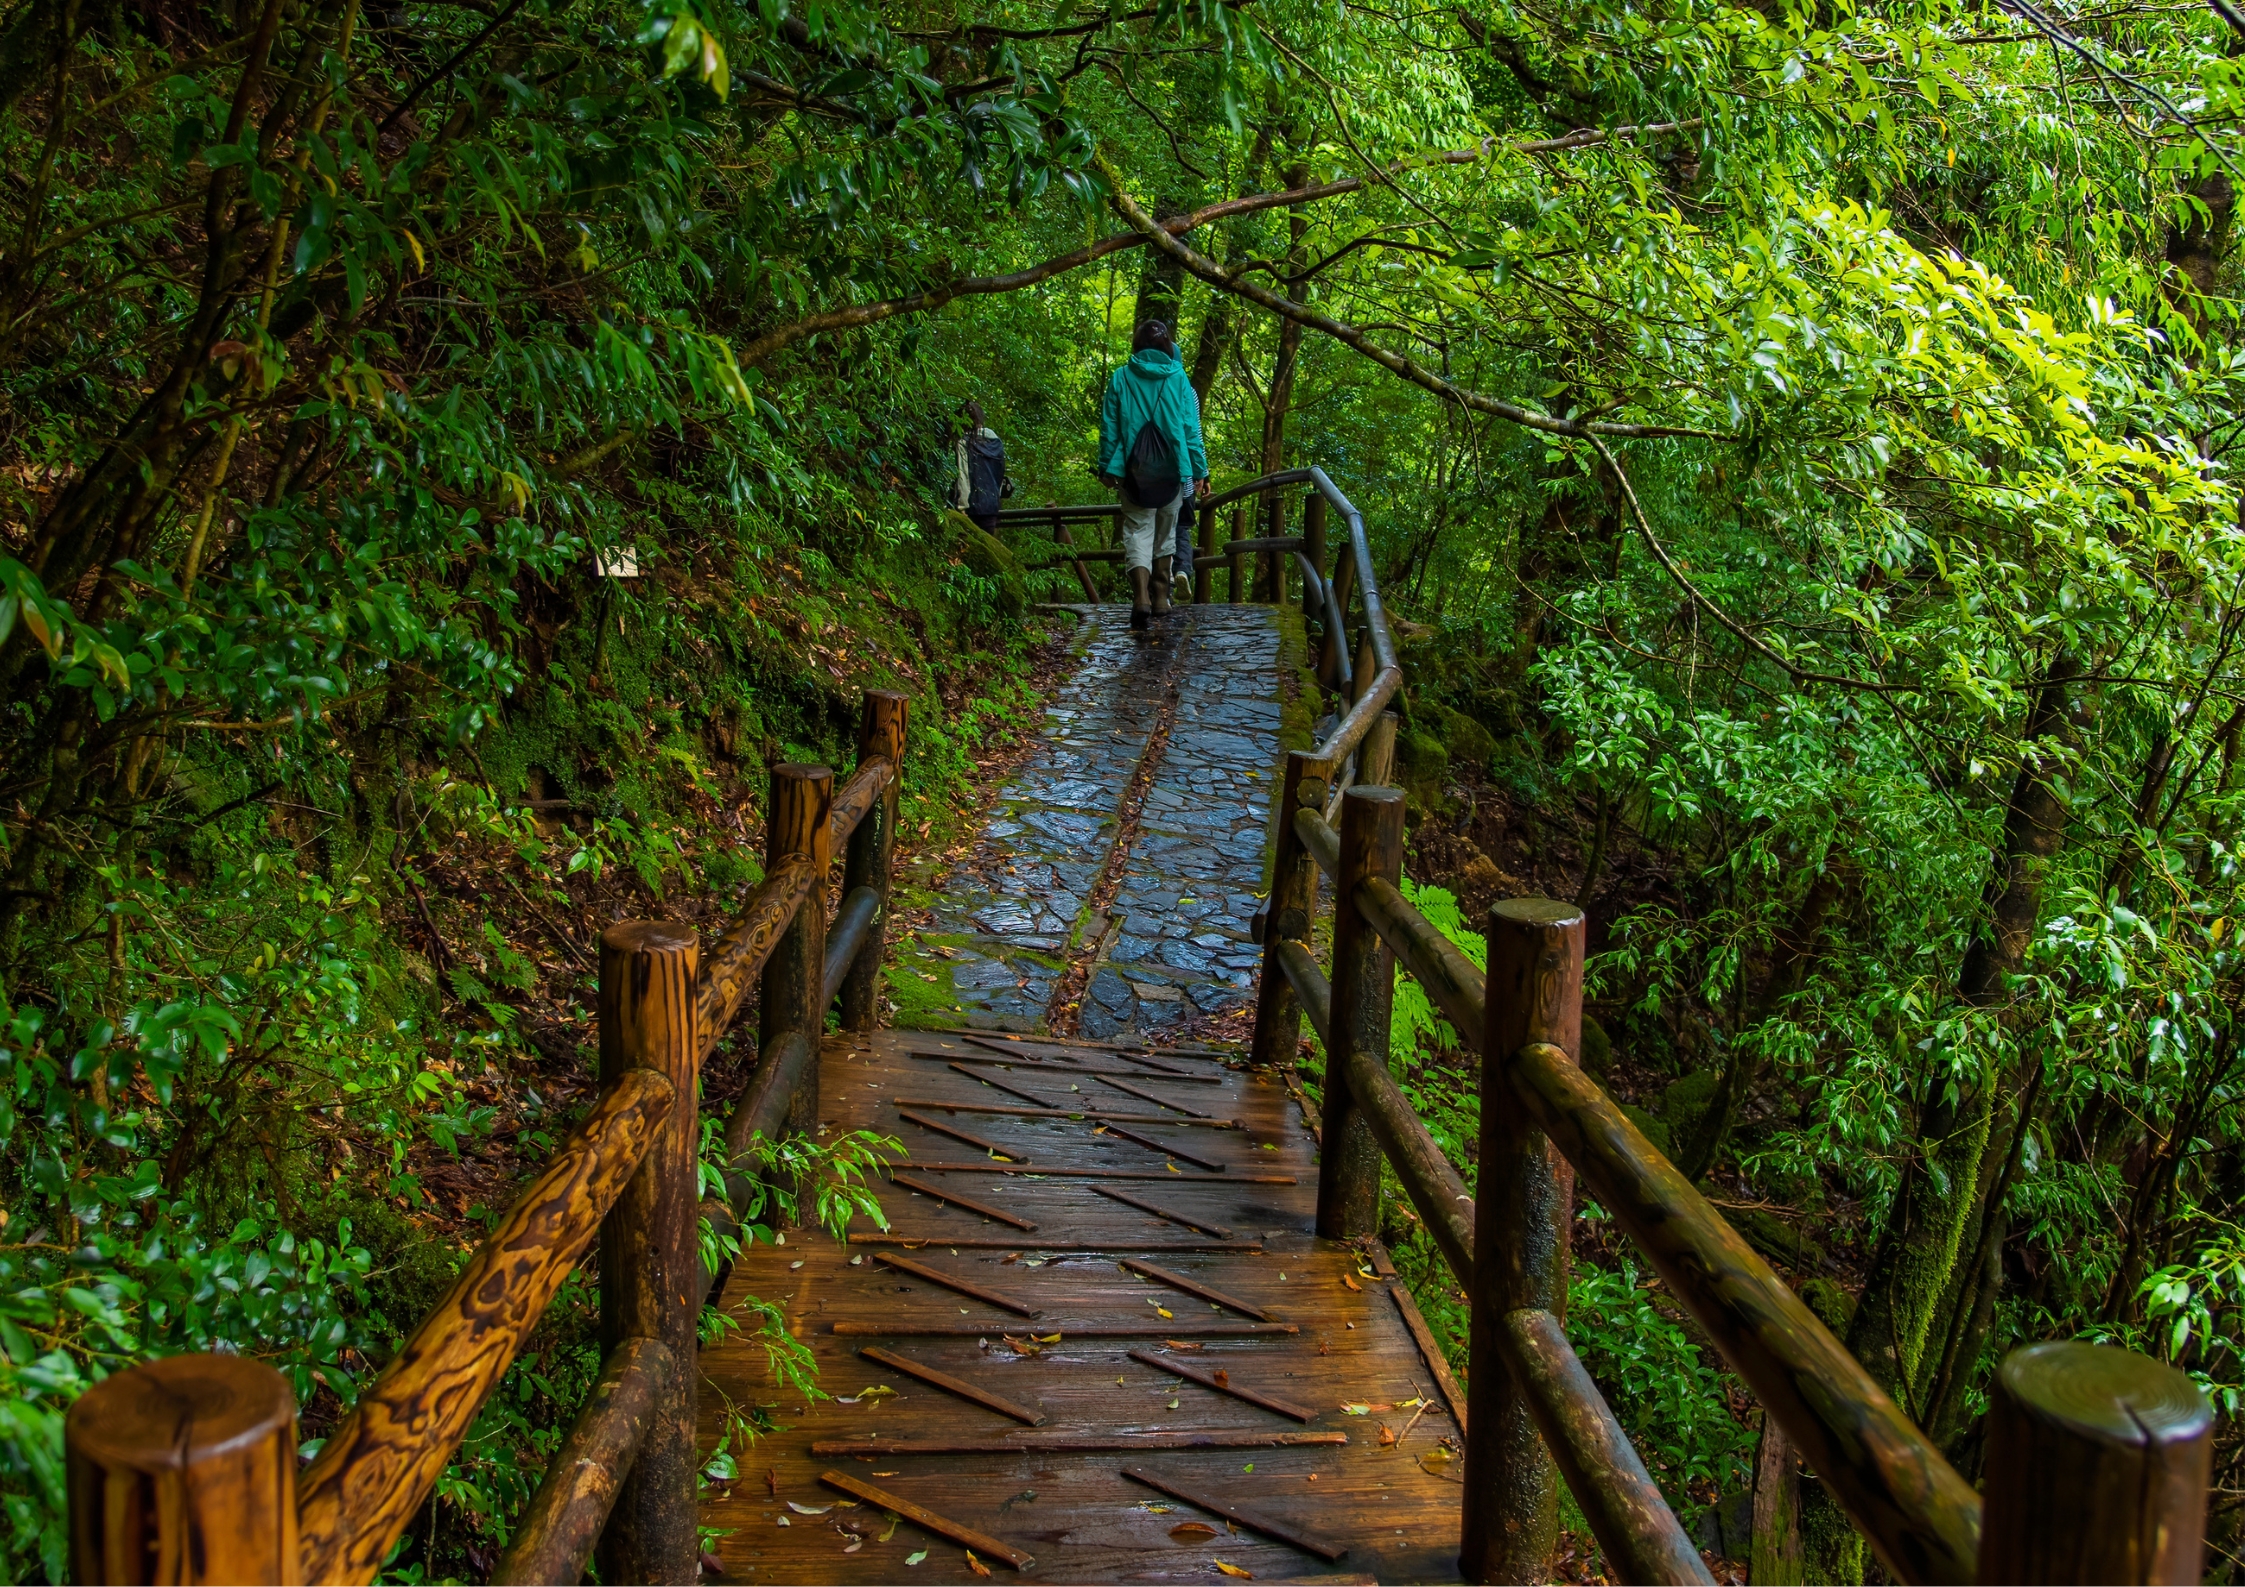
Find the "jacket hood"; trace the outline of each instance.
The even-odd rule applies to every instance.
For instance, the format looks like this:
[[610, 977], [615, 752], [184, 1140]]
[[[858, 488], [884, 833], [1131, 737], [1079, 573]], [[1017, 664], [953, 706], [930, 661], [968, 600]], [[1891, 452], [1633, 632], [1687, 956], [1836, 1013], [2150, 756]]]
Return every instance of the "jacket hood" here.
[[1148, 348], [1133, 355], [1127, 367], [1136, 376], [1151, 380], [1164, 380], [1180, 370], [1180, 364], [1167, 353], [1157, 348]]

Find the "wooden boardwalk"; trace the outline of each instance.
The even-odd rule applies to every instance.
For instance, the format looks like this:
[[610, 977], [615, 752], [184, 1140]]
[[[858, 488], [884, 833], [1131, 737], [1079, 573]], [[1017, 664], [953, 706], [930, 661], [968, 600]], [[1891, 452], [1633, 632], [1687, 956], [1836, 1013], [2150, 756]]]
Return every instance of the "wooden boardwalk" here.
[[1142, 1053], [1084, 1043], [889, 1030], [828, 1038], [821, 1060], [819, 1120], [828, 1131], [867, 1128], [902, 1139], [901, 1181], [883, 1188], [888, 1235], [859, 1220], [846, 1247], [810, 1230], [745, 1254], [725, 1288], [728, 1308], [753, 1295], [784, 1307], [790, 1331], [814, 1352], [828, 1400], [781, 1394], [751, 1331], [702, 1354], [702, 1444], [712, 1447], [728, 1407], [762, 1406], [780, 1429], [737, 1451], [739, 1480], [703, 1505], [728, 1580], [766, 1582], [962, 1582], [977, 1579], [962, 1541], [909, 1519], [890, 1530], [880, 1494], [989, 1539], [972, 1551], [995, 1574], [1050, 1581], [1176, 1581], [1265, 1580], [1456, 1581], [1463, 1400], [1420, 1343], [1424, 1328], [1382, 1251], [1315, 1237], [1316, 1145], [1284, 1081], [1212, 1054]]

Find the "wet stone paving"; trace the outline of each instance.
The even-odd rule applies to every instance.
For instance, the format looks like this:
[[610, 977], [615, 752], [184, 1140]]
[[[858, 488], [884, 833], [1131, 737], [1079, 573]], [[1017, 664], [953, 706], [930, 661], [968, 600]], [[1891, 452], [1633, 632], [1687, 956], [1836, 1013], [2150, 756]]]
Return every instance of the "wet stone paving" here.
[[[1272, 608], [1245, 604], [1180, 607], [1146, 639], [1130, 633], [1126, 607], [1088, 607], [1075, 672], [1048, 704], [1042, 741], [1001, 790], [969, 862], [938, 885], [939, 901], [902, 969], [936, 981], [948, 970], [949, 1006], [929, 1010], [933, 1022], [1009, 1030], [1050, 1029], [1054, 995], [1071, 964], [1091, 959], [1077, 1020], [1079, 1035], [1110, 1040], [1246, 1001], [1261, 958], [1249, 935], [1264, 876], [1270, 805], [1280, 761], [1280, 636]], [[1093, 916], [1091, 899], [1114, 860], [1125, 801], [1172, 696], [1175, 701], [1107, 912]]]

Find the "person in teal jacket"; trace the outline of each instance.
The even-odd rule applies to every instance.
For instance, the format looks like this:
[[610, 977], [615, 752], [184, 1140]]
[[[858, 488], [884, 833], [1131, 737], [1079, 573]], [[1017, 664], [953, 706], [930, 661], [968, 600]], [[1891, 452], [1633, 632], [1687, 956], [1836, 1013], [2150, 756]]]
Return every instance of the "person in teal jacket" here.
[[[1166, 553], [1174, 541], [1180, 506], [1206, 487], [1209, 473], [1201, 427], [1198, 397], [1180, 360], [1168, 325], [1159, 320], [1147, 320], [1135, 332], [1131, 361], [1114, 371], [1102, 400], [1099, 475], [1117, 494], [1121, 512], [1123, 560], [1133, 586], [1133, 629], [1144, 630], [1152, 617], [1169, 611], [1173, 556], [1153, 556], [1157, 546]], [[1153, 426], [1166, 444], [1169, 467], [1176, 476], [1175, 495], [1150, 505], [1140, 491], [1136, 500], [1129, 480], [1132, 456], [1146, 427]]]

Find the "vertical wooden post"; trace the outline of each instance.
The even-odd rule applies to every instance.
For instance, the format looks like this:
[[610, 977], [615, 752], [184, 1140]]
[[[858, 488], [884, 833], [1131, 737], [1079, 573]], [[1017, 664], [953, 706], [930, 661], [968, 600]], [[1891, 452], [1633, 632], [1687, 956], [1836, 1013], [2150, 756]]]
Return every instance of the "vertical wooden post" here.
[[875, 758], [885, 758], [898, 770], [849, 838], [844, 870], [844, 896], [859, 886], [872, 886], [881, 899], [874, 919], [839, 994], [843, 1028], [859, 1032], [878, 1028], [878, 998], [884, 961], [895, 831], [909, 711], [909, 697], [897, 691], [869, 691], [865, 694], [858, 750], [860, 766]]
[[2212, 1415], [2203, 1395], [2185, 1374], [2143, 1356], [2116, 1348], [2069, 1341], [2029, 1345], [2013, 1351], [1999, 1367], [1990, 1396], [1979, 1579], [1985, 1582], [2192, 1584], [2201, 1580], [2204, 1515], [2210, 1470]]
[[1353, 591], [1355, 564], [1352, 544], [1345, 544], [1332, 577], [1333, 591], [1332, 609], [1326, 620], [1319, 650], [1317, 674], [1321, 686], [1338, 691], [1339, 674], [1347, 642], [1346, 617]]
[[[1323, 496], [1313, 490], [1306, 499], [1303, 527], [1304, 553], [1316, 571], [1321, 584], [1317, 591], [1311, 591], [1306, 575], [1301, 601], [1305, 617], [1315, 608], [1322, 610], [1322, 581], [1326, 575], [1327, 559], [1326, 537], [1328, 504]], [[1325, 620], [1329, 625], [1330, 615]]]
[[1371, 687], [1378, 665], [1376, 654], [1372, 643], [1370, 627], [1368, 622], [1359, 632], [1352, 683], [1352, 699], [1361, 697]]
[[[1072, 557], [1073, 568], [1088, 604], [1098, 604], [1098, 597], [1096, 587], [1081, 557]], [[1056, 514], [1050, 526], [1057, 544], [1073, 552], [1075, 548], [1074, 540], [1066, 525]]]
[[[1205, 509], [1200, 512], [1198, 520], [1198, 557], [1214, 557], [1218, 526], [1218, 513]], [[1211, 604], [1214, 580], [1214, 567], [1200, 567], [1196, 557], [1196, 565], [1192, 571], [1194, 604]]]
[[1473, 1373], [1469, 1386], [1461, 1574], [1468, 1583], [1545, 1582], [1558, 1526], [1555, 1470], [1523, 1396], [1499, 1363], [1505, 1359], [1498, 1334], [1505, 1314], [1519, 1308], [1541, 1309], [1564, 1321], [1567, 1292], [1567, 1247], [1573, 1195], [1573, 1170], [1541, 1131], [1531, 1125], [1507, 1078], [1512, 1056], [1530, 1042], [1546, 1042], [1579, 1056], [1585, 917], [1577, 907], [1542, 898], [1498, 903], [1490, 917], [1476, 1215], [1475, 1252], [1470, 1325], [1472, 1359], [1493, 1367]]
[[1394, 788], [1356, 786], [1343, 794], [1340, 833], [1340, 873], [1336, 880], [1331, 1012], [1323, 1090], [1317, 1214], [1317, 1233], [1330, 1238], [1357, 1239], [1378, 1234], [1382, 1152], [1367, 1120], [1354, 1103], [1347, 1078], [1352, 1061], [1360, 1057], [1384, 1069], [1388, 1066], [1394, 971], [1393, 952], [1361, 913], [1352, 896], [1361, 882], [1376, 877], [1393, 884], [1400, 880], [1404, 837], [1404, 795]]
[[1369, 729], [1359, 751], [1359, 783], [1369, 786], [1390, 786], [1393, 780], [1396, 742], [1399, 726], [1399, 716], [1394, 710], [1382, 711]]
[[[1247, 598], [1245, 582], [1245, 554], [1235, 551], [1229, 553], [1227, 583], [1229, 601], [1234, 604], [1244, 603]], [[1249, 520], [1247, 503], [1243, 502], [1235, 506], [1232, 527], [1232, 540], [1245, 539]]]
[[641, 1450], [622, 1484], [597, 1551], [603, 1581], [621, 1584], [691, 1582], [699, 1577], [696, 1328], [708, 1281], [699, 1254], [698, 936], [689, 926], [638, 920], [611, 925], [601, 936], [599, 975], [600, 1077], [607, 1084], [634, 1067], [657, 1070], [676, 1086], [676, 1100], [647, 1156], [600, 1226], [600, 1351], [606, 1359], [630, 1338], [653, 1338], [667, 1347], [678, 1366], [657, 1400]]
[[71, 1578], [82, 1583], [177, 1584], [293, 1584], [301, 1582], [297, 1532], [295, 1403], [287, 1381], [269, 1365], [237, 1356], [180, 1355], [136, 1365], [93, 1386], [71, 1406], [65, 1421]]
[[1295, 811], [1304, 808], [1323, 813], [1331, 771], [1308, 750], [1289, 753], [1283, 787], [1270, 893], [1266, 905], [1262, 937], [1264, 953], [1250, 1061], [1259, 1066], [1292, 1063], [1300, 1042], [1302, 1013], [1297, 995], [1277, 958], [1277, 944], [1284, 939], [1307, 940], [1315, 908], [1318, 873], [1316, 863], [1294, 830]]
[[[1270, 549], [1256, 553], [1255, 600], [1263, 604], [1277, 604], [1282, 601], [1284, 584], [1282, 553]], [[1266, 532], [1271, 538], [1285, 535], [1286, 507], [1287, 498], [1283, 492], [1272, 490], [1265, 497], [1269, 511]]]
[[818, 1122], [818, 1051], [824, 1032], [825, 1008], [823, 980], [827, 910], [827, 877], [831, 862], [832, 773], [828, 768], [784, 763], [771, 769], [767, 815], [766, 870], [795, 859], [808, 859], [818, 879], [768, 961], [761, 980], [759, 1051], [770, 1051], [775, 1040], [792, 1031], [803, 1034], [815, 1055], [790, 1100], [785, 1129], [790, 1134], [815, 1134]]

